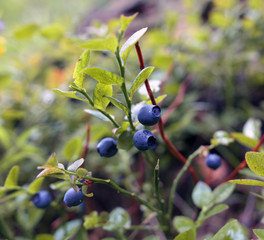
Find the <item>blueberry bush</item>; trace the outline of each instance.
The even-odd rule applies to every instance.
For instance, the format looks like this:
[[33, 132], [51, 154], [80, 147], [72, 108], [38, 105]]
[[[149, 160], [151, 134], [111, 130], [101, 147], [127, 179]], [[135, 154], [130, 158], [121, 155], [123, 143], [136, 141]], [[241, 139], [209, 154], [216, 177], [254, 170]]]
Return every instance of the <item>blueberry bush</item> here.
[[[140, 1], [125, 4], [121, 12], [112, 12], [108, 9], [119, 9], [115, 2], [78, 0], [74, 3], [67, 1], [59, 4], [51, 1], [35, 3], [30, 0], [22, 2], [13, 0], [4, 2], [0, 14], [0, 225], [0, 239], [22, 240], [97, 239], [111, 240], [121, 239], [228, 240], [264, 239], [264, 189], [264, 138], [263, 131], [264, 109], [263, 92], [264, 84], [263, 70], [264, 4], [261, 0], [203, 1], [168, 1], [168, 6], [162, 6], [162, 2]], [[99, 10], [86, 14], [84, 8], [91, 9], [96, 5]], [[47, 14], [52, 9], [58, 9], [57, 16]], [[36, 14], [36, 9], [42, 9], [43, 14]], [[16, 18], [26, 19], [17, 24]], [[81, 16], [92, 16], [92, 20]]]

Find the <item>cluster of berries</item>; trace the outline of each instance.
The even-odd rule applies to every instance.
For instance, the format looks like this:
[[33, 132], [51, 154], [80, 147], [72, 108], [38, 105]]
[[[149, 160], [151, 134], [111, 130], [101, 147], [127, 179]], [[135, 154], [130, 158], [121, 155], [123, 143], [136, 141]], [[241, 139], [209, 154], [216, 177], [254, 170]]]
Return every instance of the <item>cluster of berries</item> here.
[[[151, 126], [157, 124], [161, 116], [161, 110], [159, 106], [155, 105], [144, 105], [139, 111], [138, 115], [138, 119], [141, 124], [145, 126]], [[157, 144], [156, 139], [152, 132], [146, 129], [141, 129], [134, 134], [133, 139], [134, 146], [138, 149], [142, 151], [143, 151], [156, 148]], [[110, 157], [114, 156], [117, 152], [118, 151], [117, 146], [117, 141], [112, 138], [108, 137], [103, 139], [98, 143], [97, 148], [98, 153], [103, 157]]]

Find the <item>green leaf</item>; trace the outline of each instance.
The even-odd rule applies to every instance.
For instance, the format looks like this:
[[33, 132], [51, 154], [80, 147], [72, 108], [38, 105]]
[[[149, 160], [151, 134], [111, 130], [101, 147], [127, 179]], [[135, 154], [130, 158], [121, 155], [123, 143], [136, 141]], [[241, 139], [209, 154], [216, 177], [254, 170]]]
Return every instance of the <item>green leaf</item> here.
[[211, 139], [211, 144], [216, 145], [220, 145], [218, 144], [224, 145], [228, 145], [234, 141], [234, 139], [230, 137], [229, 133], [225, 132], [226, 131], [218, 130], [220, 131], [216, 131], [213, 136], [213, 139]]
[[104, 51], [108, 51], [108, 50], [114, 53], [115, 53], [118, 43], [117, 39], [115, 35], [111, 34], [108, 38], [104, 39], [92, 39], [88, 41], [87, 42], [80, 45], [80, 47], [87, 49], [94, 50]]
[[59, 227], [54, 234], [54, 239], [57, 240], [67, 240], [71, 238], [78, 233], [78, 232], [82, 225], [82, 220], [78, 219], [74, 220], [72, 220], [67, 222]]
[[108, 222], [102, 228], [108, 231], [117, 231], [124, 232], [124, 228], [126, 228], [130, 226], [131, 224], [131, 219], [129, 215], [123, 208], [119, 207], [118, 207], [111, 211]]
[[224, 201], [231, 195], [235, 188], [235, 185], [229, 182], [225, 183], [224, 183], [215, 188], [212, 194], [213, 196], [212, 202], [215, 203], [219, 203]]
[[19, 28], [16, 30], [14, 34], [16, 38], [21, 39], [31, 38], [36, 32], [39, 28], [40, 27], [36, 24], [26, 24], [28, 25], [23, 25]]
[[5, 149], [9, 148], [11, 145], [11, 141], [9, 132], [2, 126], [0, 126], [0, 141]]
[[121, 48], [120, 53], [121, 58], [122, 60], [123, 66], [125, 66], [127, 58], [130, 52], [133, 47], [139, 40], [144, 34], [147, 30], [147, 28], [142, 28], [142, 29], [136, 32], [125, 42]]
[[76, 91], [65, 91], [58, 89], [53, 89], [53, 91], [61, 95], [71, 98], [86, 102], [90, 102], [85, 98], [82, 98], [76, 95], [79, 93]]
[[94, 107], [98, 109], [105, 110], [109, 103], [110, 102], [107, 96], [112, 96], [112, 86], [110, 85], [106, 85], [101, 83], [97, 83], [94, 89], [93, 98], [94, 103]]
[[264, 176], [264, 153], [254, 152], [247, 152], [245, 157], [249, 168], [255, 173], [261, 176]]
[[44, 37], [48, 39], [52, 39], [56, 40], [60, 39], [63, 35], [64, 33], [64, 29], [62, 25], [56, 24], [51, 24], [53, 25], [49, 25], [44, 27], [40, 30], [40, 34]]
[[207, 211], [203, 214], [200, 215], [197, 221], [200, 224], [205, 220], [212, 216], [213, 216], [222, 212], [226, 210], [227, 208], [228, 210], [228, 205], [224, 204], [219, 204], [215, 206], [214, 207]]
[[117, 75], [103, 69], [99, 68], [85, 68], [82, 72], [87, 74], [99, 82], [106, 85], [117, 85], [121, 86], [123, 82], [123, 78]]
[[253, 192], [250, 192], [250, 194], [251, 194], [263, 200], [264, 200], [264, 196]]
[[54, 240], [53, 236], [49, 234], [40, 234], [36, 235], [36, 236], [34, 240]]
[[195, 227], [195, 226], [194, 222], [190, 218], [183, 216], [176, 216], [178, 217], [174, 217], [173, 221], [173, 225], [176, 230], [180, 233], [185, 232], [190, 229]]
[[212, 192], [209, 186], [205, 183], [201, 181], [199, 181], [194, 188], [193, 192], [192, 193], [192, 198], [194, 203], [197, 207], [202, 208], [206, 206], [211, 202], [212, 198], [213, 197]]
[[243, 185], [247, 185], [260, 186], [264, 186], [264, 181], [255, 180], [251, 179], [238, 179], [234, 180], [230, 180], [229, 182]]
[[78, 160], [77, 160], [71, 164], [68, 168], [69, 171], [77, 172], [75, 171], [84, 163], [84, 159], [82, 158]]
[[88, 175], [92, 175], [90, 174], [89, 174], [88, 170], [87, 170], [84, 168], [78, 168], [76, 172], [78, 175], [78, 176], [83, 177]]
[[137, 76], [135, 80], [133, 81], [132, 85], [129, 90], [130, 98], [132, 98], [134, 94], [137, 90], [146, 80], [150, 75], [154, 69], [154, 67], [147, 67], [140, 71], [140, 72]]
[[110, 121], [106, 116], [99, 111], [97, 110], [85, 109], [84, 111], [89, 114], [97, 118], [107, 122]]
[[237, 141], [244, 146], [248, 147], [249, 148], [253, 148], [258, 144], [258, 140], [250, 138], [241, 133], [237, 133], [233, 132], [232, 134], [231, 132], [231, 136]]
[[64, 157], [68, 160], [72, 160], [78, 158], [82, 149], [82, 139], [80, 137], [76, 137], [67, 142], [67, 143], [64, 148], [63, 153]]
[[96, 228], [99, 222], [99, 218], [100, 219], [97, 212], [96, 211], [92, 211], [89, 215], [84, 216], [84, 221], [83, 225], [85, 229], [89, 230], [90, 229]]
[[129, 111], [127, 107], [117, 99], [112, 97], [106, 96], [111, 102], [113, 105], [125, 112], [126, 115], [130, 114], [129, 113]]
[[180, 233], [179, 235], [174, 238], [174, 240], [196, 240], [196, 232], [195, 228], [192, 228], [188, 230], [188, 231]]
[[254, 234], [261, 240], [264, 240], [264, 229], [253, 229]]
[[4, 187], [0, 187], [0, 199], [4, 194], [6, 189]]
[[44, 178], [38, 178], [34, 180], [29, 186], [27, 190], [30, 194], [34, 194], [38, 192], [39, 191], [44, 180]]
[[248, 137], [252, 139], [254, 139], [258, 140], [260, 138], [261, 134], [261, 121], [258, 119], [253, 118], [249, 118], [245, 124], [244, 123], [243, 130], [243, 134]]
[[131, 16], [124, 16], [123, 14], [120, 16], [121, 28], [120, 30], [123, 32], [125, 32], [126, 29], [131, 22], [135, 19], [138, 14], [139, 13], [136, 13]]
[[[164, 100], [167, 96], [167, 94], [164, 94], [160, 96], [156, 98], [155, 97], [156, 104], [158, 104]], [[149, 100], [145, 103], [148, 104], [152, 104], [151, 100]]]
[[123, 123], [122, 121], [121, 127], [118, 128], [115, 133], [116, 136], [120, 136], [124, 131], [128, 131], [127, 130], [130, 126], [129, 122], [125, 121]]
[[249, 177], [253, 179], [264, 181], [264, 177], [261, 176], [256, 174], [248, 168], [244, 168], [244, 169], [239, 170], [239, 174], [246, 175], [244, 176]]
[[225, 226], [221, 228], [211, 240], [248, 240], [248, 233], [246, 229], [236, 220], [230, 220]]
[[19, 170], [19, 166], [13, 166], [11, 170], [10, 170], [8, 175], [6, 179], [4, 184], [4, 188], [9, 189], [15, 189], [19, 186], [17, 185]]
[[86, 50], [85, 50], [80, 57], [77, 62], [75, 66], [75, 68], [73, 74], [74, 84], [76, 84], [76, 86], [82, 89], [83, 87], [83, 82], [85, 77], [85, 73], [83, 71], [87, 66], [89, 62], [90, 56], [90, 51]]
[[133, 145], [133, 133], [130, 131], [125, 131], [119, 136], [117, 146], [120, 149], [129, 150]]

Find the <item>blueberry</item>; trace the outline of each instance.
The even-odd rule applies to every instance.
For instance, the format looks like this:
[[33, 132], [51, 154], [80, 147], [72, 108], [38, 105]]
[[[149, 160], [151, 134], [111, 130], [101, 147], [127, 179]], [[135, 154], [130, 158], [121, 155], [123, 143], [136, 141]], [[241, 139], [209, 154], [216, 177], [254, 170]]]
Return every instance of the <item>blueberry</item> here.
[[221, 159], [219, 155], [217, 154], [209, 154], [206, 159], [206, 165], [210, 168], [214, 170], [215, 170], [220, 167], [221, 163]]
[[153, 135], [151, 131], [144, 129], [143, 129], [136, 132], [133, 137], [133, 142], [136, 148], [143, 151], [145, 150], [152, 149], [156, 148], [156, 144], [157, 145], [155, 136]]
[[80, 188], [78, 192], [76, 192], [73, 188], [69, 188], [71, 189], [68, 189], [64, 196], [64, 200], [63, 200], [68, 207], [76, 206], [82, 203], [84, 198], [84, 194], [82, 192]]
[[49, 191], [45, 190], [40, 190], [39, 192], [35, 194], [32, 198], [32, 201], [35, 206], [35, 207], [43, 209], [49, 206], [52, 201], [52, 197]]
[[103, 139], [98, 143], [97, 148], [97, 150], [101, 157], [109, 157], [107, 158], [114, 156], [117, 152], [118, 151], [117, 146], [117, 141], [116, 141], [112, 138], [108, 137]]
[[151, 126], [157, 123], [159, 120], [161, 116], [161, 110], [159, 106], [155, 105], [144, 105], [139, 111], [138, 115], [138, 119], [140, 123], [146, 126]]

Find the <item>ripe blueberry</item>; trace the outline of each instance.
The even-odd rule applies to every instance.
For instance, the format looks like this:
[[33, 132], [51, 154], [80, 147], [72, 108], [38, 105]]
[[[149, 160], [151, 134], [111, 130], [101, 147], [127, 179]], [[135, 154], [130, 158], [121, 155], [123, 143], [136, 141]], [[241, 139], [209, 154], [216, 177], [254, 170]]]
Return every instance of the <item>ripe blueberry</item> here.
[[117, 141], [116, 141], [112, 138], [108, 137], [103, 139], [98, 143], [97, 148], [97, 150], [101, 157], [109, 157], [107, 158], [114, 156], [117, 152], [118, 151], [117, 146]]
[[52, 197], [49, 191], [45, 190], [41, 190], [35, 194], [32, 198], [32, 201], [35, 206], [35, 207], [43, 209], [49, 206], [52, 201]]
[[206, 165], [210, 168], [214, 170], [216, 170], [221, 164], [221, 159], [219, 155], [217, 154], [209, 154], [206, 159]]
[[73, 188], [69, 188], [71, 189], [68, 189], [64, 196], [64, 200], [63, 200], [68, 207], [76, 206], [82, 203], [84, 198], [84, 194], [82, 192], [80, 188], [78, 192], [76, 192]]
[[143, 129], [136, 132], [133, 137], [133, 142], [136, 148], [143, 151], [145, 150], [152, 149], [156, 148], [156, 144], [157, 145], [155, 136], [153, 135], [151, 131], [144, 129]]
[[139, 111], [138, 115], [138, 119], [140, 123], [146, 126], [151, 126], [157, 123], [159, 120], [161, 116], [161, 110], [159, 106], [155, 105], [144, 105]]

